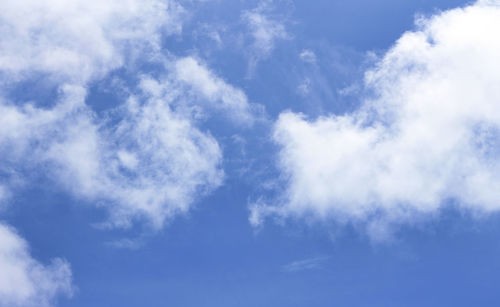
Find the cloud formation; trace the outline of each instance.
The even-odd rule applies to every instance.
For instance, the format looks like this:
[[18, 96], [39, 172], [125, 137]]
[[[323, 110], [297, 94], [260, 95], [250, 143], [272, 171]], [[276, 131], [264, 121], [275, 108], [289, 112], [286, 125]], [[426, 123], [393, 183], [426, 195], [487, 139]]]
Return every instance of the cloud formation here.
[[53, 109], [41, 109], [31, 105], [21, 106], [0, 104], [1, 113], [0, 120], [4, 123], [0, 135], [0, 151], [12, 153], [1, 163], [6, 167], [43, 170], [47, 176], [76, 195], [108, 207], [114, 224], [118, 226], [128, 226], [133, 218], [145, 218], [156, 228], [160, 228], [166, 218], [188, 210], [190, 205], [199, 194], [204, 194], [222, 183], [223, 173], [219, 168], [222, 156], [216, 140], [196, 128], [189, 117], [173, 111], [170, 104], [183, 93], [171, 88], [165, 91], [158, 91], [158, 85], [149, 79], [144, 79], [136, 93], [131, 95], [125, 104], [114, 110], [113, 117], [108, 120], [100, 118], [85, 105], [85, 90], [77, 86], [66, 86], [61, 90], [59, 102]]
[[176, 79], [181, 81], [188, 85], [194, 92], [204, 97], [211, 105], [214, 109], [218, 109], [227, 113], [231, 119], [237, 122], [248, 125], [252, 124], [254, 117], [251, 106], [248, 102], [246, 95], [243, 91], [230, 85], [210, 71], [208, 68], [193, 57], [179, 58], [175, 63]]
[[[198, 113], [189, 111], [191, 92], [209, 102], [209, 107], [233, 114], [237, 121], [246, 124], [251, 123], [253, 119], [247, 97], [241, 90], [229, 85], [197, 60], [190, 58], [177, 59], [161, 47], [162, 37], [180, 32], [185, 9], [172, 0], [42, 1], [13, 1], [7, 0], [0, 11], [0, 153], [2, 157], [0, 164], [0, 206], [2, 210], [12, 196], [26, 185], [39, 180], [65, 190], [88, 203], [106, 208], [111, 216], [106, 225], [112, 227], [127, 227], [137, 220], [145, 221], [151, 228], [160, 229], [169, 218], [187, 212], [197, 200], [222, 184], [224, 174], [221, 168], [222, 153], [217, 142], [209, 133], [198, 128]], [[51, 306], [58, 295], [72, 295], [71, 271], [67, 261], [56, 259], [49, 265], [43, 265], [30, 256], [27, 243], [8, 226], [0, 223], [0, 306]], [[124, 73], [134, 75], [140, 82], [122, 89], [128, 96], [115, 108], [103, 113], [95, 112], [88, 103], [90, 83], [101, 81], [117, 68], [126, 68]], [[55, 95], [28, 101], [12, 97], [10, 91], [26, 81], [41, 79], [50, 83], [50, 88], [41, 87], [40, 91], [56, 91]], [[161, 71], [161, 77], [144, 75], [136, 70], [142, 63], [154, 63]]]
[[73, 291], [71, 270], [67, 262], [61, 259], [55, 259], [48, 265], [43, 265], [31, 257], [28, 245], [25, 240], [18, 235], [10, 226], [0, 223], [0, 306], [11, 307], [21, 306], [26, 307], [36, 306], [45, 307], [53, 306], [56, 296], [61, 295], [71, 296]]
[[[243, 91], [225, 82], [200, 61], [191, 57], [177, 58], [161, 48], [161, 37], [180, 32], [184, 10], [178, 3], [169, 0], [85, 1], [68, 2], [54, 0], [42, 3], [28, 0], [22, 2], [9, 0], [0, 14], [0, 46], [0, 72], [5, 88], [0, 88], [0, 150], [5, 158], [0, 162], [0, 173], [5, 179], [0, 194], [7, 196], [15, 189], [14, 178], [26, 181], [35, 174], [45, 177], [55, 184], [92, 203], [110, 209], [110, 225], [127, 227], [135, 219], [147, 220], [153, 228], [161, 228], [165, 220], [187, 211], [196, 200], [219, 186], [224, 178], [221, 168], [222, 153], [217, 142], [209, 133], [198, 128], [200, 113], [196, 104], [204, 103], [205, 109], [215, 109], [231, 115], [231, 119], [240, 124], [251, 125], [254, 119], [252, 107]], [[87, 102], [90, 83], [105, 79], [108, 73], [123, 66], [140, 81], [123, 89], [128, 95], [117, 107], [104, 114], [96, 113]], [[47, 101], [17, 101], [9, 96], [6, 85], [15, 86], [16, 82], [33, 79], [39, 74], [48, 75], [58, 93]], [[141, 63], [154, 63], [160, 71], [153, 78], [136, 70]]]
[[147, 0], [143, 1], [133, 0], [120, 1], [116, 0], [88, 1], [83, 0], [71, 1], [52, 0], [48, 1], [25, 0], [21, 1], [4, 0], [0, 13], [0, 71], [3, 82], [13, 82], [32, 77], [33, 73], [46, 74], [59, 81], [82, 84], [94, 77], [101, 77], [107, 72], [122, 66], [127, 61], [132, 61], [138, 57], [154, 57], [160, 46], [161, 34], [177, 33], [181, 30], [183, 11], [181, 6], [170, 0]]
[[287, 39], [290, 37], [286, 30], [283, 17], [272, 14], [273, 9], [273, 5], [272, 1], [261, 1], [257, 7], [252, 10], [244, 11], [242, 15], [242, 21], [246, 24], [253, 39], [253, 42], [250, 49], [250, 74], [259, 61], [268, 57], [275, 47], [276, 41]]
[[428, 18], [418, 18], [416, 31], [405, 33], [366, 76], [366, 87], [374, 93], [359, 110], [351, 114], [326, 116], [313, 120], [306, 119], [304, 115], [288, 112], [282, 113], [275, 125], [274, 139], [281, 147], [278, 164], [287, 180], [287, 187], [279, 204], [272, 206], [261, 204], [253, 205], [251, 220], [257, 226], [266, 215], [293, 217], [313, 216], [320, 219], [333, 218], [341, 223], [360, 223], [365, 225], [370, 236], [381, 239], [388, 235], [387, 225], [410, 222], [417, 216], [437, 213], [450, 199], [473, 212], [487, 213], [500, 209], [500, 81], [500, 40], [496, 32], [500, 25], [500, 7], [496, 1], [481, 1], [472, 5], [443, 12]]

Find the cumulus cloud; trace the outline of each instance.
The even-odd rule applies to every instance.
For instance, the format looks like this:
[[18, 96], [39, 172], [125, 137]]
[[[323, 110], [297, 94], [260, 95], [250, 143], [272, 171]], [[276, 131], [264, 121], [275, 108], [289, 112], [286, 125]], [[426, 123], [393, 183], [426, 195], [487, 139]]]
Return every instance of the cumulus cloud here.
[[11, 307], [21, 306], [24, 307], [36, 306], [47, 307], [52, 306], [56, 298], [61, 295], [71, 296], [73, 291], [71, 270], [67, 262], [61, 259], [53, 259], [50, 265], [45, 265], [32, 258], [29, 252], [29, 247], [25, 240], [18, 235], [12, 228], [0, 222], [0, 306]]
[[29, 77], [34, 73], [47, 74], [53, 78], [69, 83], [84, 83], [93, 77], [101, 76], [110, 70], [122, 66], [125, 61], [130, 61], [137, 57], [153, 57], [160, 46], [161, 33], [175, 33], [180, 31], [183, 8], [173, 1], [165, 0], [148, 0], [144, 1], [132, 0], [121, 1], [115, 0], [89, 1], [82, 0], [70, 1], [52, 0], [48, 1], [26, 0], [21, 1], [4, 0], [0, 13], [0, 70], [3, 82], [13, 82]]
[[271, 206], [260, 203], [252, 207], [252, 223], [258, 225], [266, 215], [326, 218], [333, 218], [342, 223], [360, 223], [366, 226], [370, 235], [375, 239], [387, 237], [389, 224], [410, 222], [417, 216], [437, 213], [450, 199], [473, 212], [486, 213], [500, 210], [500, 75], [500, 40], [496, 32], [500, 25], [500, 7], [497, 1], [482, 1], [472, 5], [443, 12], [428, 18], [418, 18], [416, 31], [405, 33], [366, 76], [366, 87], [374, 93], [357, 112], [340, 116], [332, 115], [310, 120], [303, 115], [290, 112], [282, 112], [275, 126], [274, 139], [281, 147], [279, 165], [287, 181], [287, 187], [279, 204]]

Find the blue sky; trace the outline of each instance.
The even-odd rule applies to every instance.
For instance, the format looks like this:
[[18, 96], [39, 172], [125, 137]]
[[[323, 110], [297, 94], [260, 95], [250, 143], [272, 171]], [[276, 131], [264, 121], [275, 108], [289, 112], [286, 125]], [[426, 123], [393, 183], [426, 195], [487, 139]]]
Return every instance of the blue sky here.
[[148, 0], [63, 1], [7, 0], [0, 11], [0, 280], [0, 306], [497, 306], [499, 277], [500, 143], [499, 37], [500, 7], [498, 1], [303, 1], [281, 0], [242, 1]]

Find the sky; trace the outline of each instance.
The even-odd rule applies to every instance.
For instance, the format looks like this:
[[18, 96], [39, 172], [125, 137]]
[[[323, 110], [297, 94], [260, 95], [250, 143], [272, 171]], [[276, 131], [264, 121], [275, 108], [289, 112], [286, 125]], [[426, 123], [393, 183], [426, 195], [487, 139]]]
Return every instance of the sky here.
[[0, 6], [0, 307], [168, 306], [497, 306], [500, 296], [497, 285], [500, 281], [500, 106], [500, 2], [493, 0], [466, 1], [456, 0], [376, 1], [222, 0], [3, 0]]

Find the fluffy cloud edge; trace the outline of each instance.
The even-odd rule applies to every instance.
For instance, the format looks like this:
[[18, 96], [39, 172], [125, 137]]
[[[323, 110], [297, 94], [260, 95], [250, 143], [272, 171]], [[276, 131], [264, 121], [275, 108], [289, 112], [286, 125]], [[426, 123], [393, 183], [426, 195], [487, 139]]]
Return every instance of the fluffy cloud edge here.
[[29, 307], [34, 306], [48, 307], [53, 306], [58, 297], [65, 296], [70, 298], [73, 294], [75, 289], [72, 283], [72, 275], [70, 266], [67, 261], [59, 258], [53, 259], [50, 264], [45, 265], [36, 260], [30, 255], [28, 243], [11, 227], [0, 221], [0, 266], [1, 270], [0, 279], [0, 306], [10, 306]]
[[406, 32], [366, 75], [365, 86], [374, 93], [357, 112], [340, 116], [331, 115], [312, 120], [306, 119], [304, 115], [287, 112], [281, 113], [275, 125], [273, 139], [281, 147], [278, 164], [285, 181], [285, 190], [279, 199], [258, 202], [251, 205], [250, 222], [255, 226], [261, 225], [266, 216], [303, 218], [309, 216], [319, 219], [333, 219], [340, 223], [365, 224], [366, 231], [372, 238], [382, 240], [391, 234], [390, 225], [411, 223], [419, 217], [438, 213], [447, 201], [451, 200], [470, 212], [491, 212], [500, 210], [500, 194], [497, 189], [500, 179], [496, 174], [500, 167], [498, 147], [499, 142], [498, 105], [500, 94], [496, 85], [500, 82], [500, 68], [494, 58], [500, 53], [500, 42], [495, 38], [494, 31], [500, 19], [500, 6], [495, 1], [481, 1], [472, 5], [442, 12], [428, 18], [418, 18], [416, 31]]

